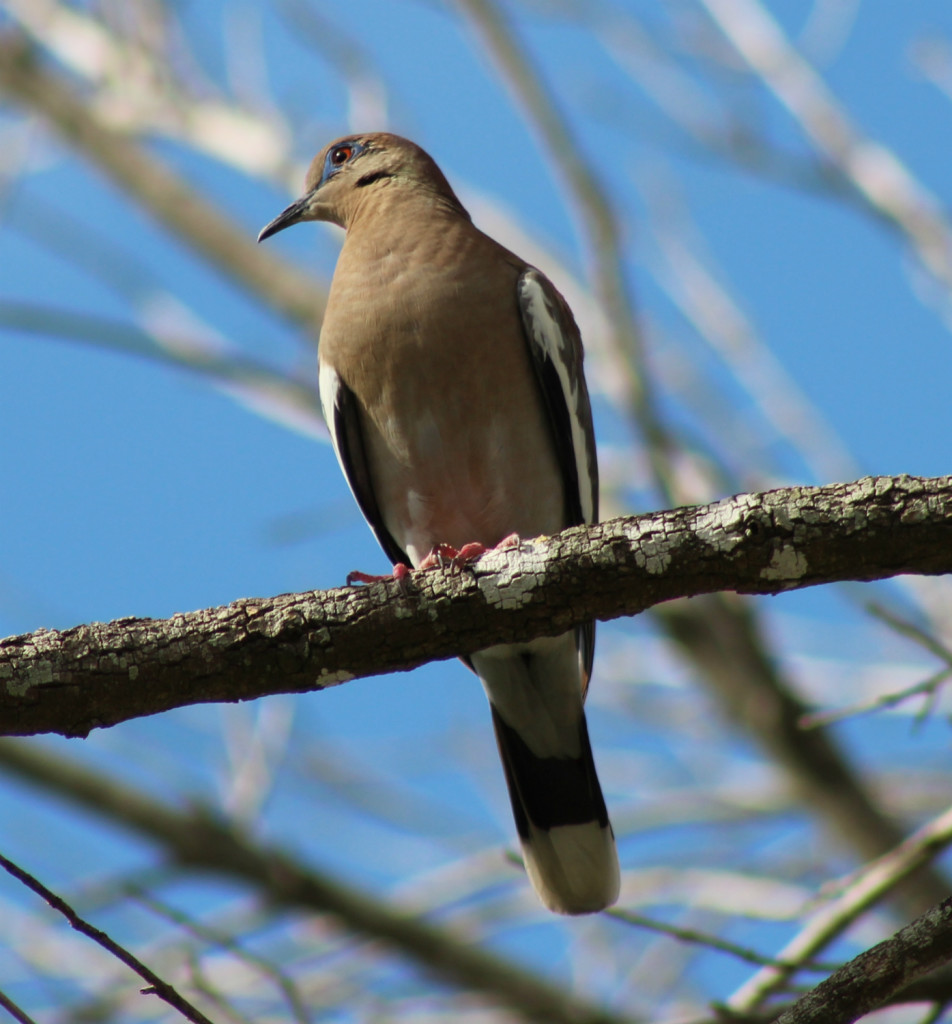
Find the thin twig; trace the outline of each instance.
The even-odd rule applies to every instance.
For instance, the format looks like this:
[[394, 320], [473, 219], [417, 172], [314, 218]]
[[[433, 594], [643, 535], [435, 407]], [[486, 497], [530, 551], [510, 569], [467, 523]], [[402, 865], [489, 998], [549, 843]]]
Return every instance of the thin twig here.
[[7, 1011], [20, 1024], [35, 1024], [37, 1023], [18, 1006], [0, 989], [0, 1006]]
[[280, 849], [266, 847], [240, 827], [231, 825], [199, 808], [184, 811], [144, 794], [128, 785], [36, 745], [0, 741], [0, 765], [150, 840], [181, 866], [239, 881], [275, 904], [330, 916], [340, 927], [360, 936], [385, 943], [443, 981], [478, 993], [531, 1020], [544, 1020], [552, 1024], [630, 1024], [632, 1017], [605, 1009], [535, 975], [512, 960], [484, 950], [454, 932], [391, 905], [301, 861]]
[[810, 961], [794, 964], [768, 957], [751, 949], [710, 934], [658, 921], [654, 919], [616, 907], [605, 911], [606, 915], [629, 924], [668, 936], [680, 942], [703, 946], [707, 948], [720, 951], [757, 966], [788, 968], [793, 967], [804, 970], [827, 973], [836, 969], [839, 965]]
[[255, 967], [278, 987], [286, 1000], [295, 1020], [300, 1024], [309, 1024], [311, 1017], [294, 981], [266, 958], [244, 948], [237, 940], [221, 931], [198, 921], [138, 886], [129, 885], [126, 890], [134, 899], [150, 910], [196, 936], [203, 941], [227, 950], [243, 961]]
[[879, 901], [891, 890], [918, 868], [932, 860], [952, 842], [952, 808], [918, 830], [894, 850], [869, 864], [843, 891], [838, 899], [818, 913], [794, 939], [789, 942], [776, 959], [788, 966], [767, 967], [758, 972], [730, 997], [727, 1004], [730, 1011], [747, 1014], [760, 1006], [765, 999], [782, 987], [807, 960], [840, 935], [864, 912]]
[[914, 697], [925, 695], [933, 698], [940, 686], [952, 677], [952, 668], [945, 668], [934, 674], [927, 679], [902, 690], [882, 695], [871, 700], [848, 707], [822, 712], [811, 713], [803, 716], [799, 723], [801, 728], [808, 729], [828, 726], [847, 719], [857, 717], [896, 706]]
[[69, 904], [46, 887], [33, 876], [0, 853], [0, 866], [36, 894], [67, 919], [71, 927], [94, 941], [126, 965], [148, 983], [148, 987], [142, 990], [143, 994], [154, 994], [176, 1009], [188, 1020], [196, 1024], [213, 1024], [210, 1020], [146, 965], [105, 933], [87, 922], [77, 914]]
[[901, 617], [878, 603], [872, 602], [865, 606], [869, 614], [890, 626], [896, 633], [914, 641], [939, 659], [952, 669], [952, 651], [932, 634], [908, 620]]

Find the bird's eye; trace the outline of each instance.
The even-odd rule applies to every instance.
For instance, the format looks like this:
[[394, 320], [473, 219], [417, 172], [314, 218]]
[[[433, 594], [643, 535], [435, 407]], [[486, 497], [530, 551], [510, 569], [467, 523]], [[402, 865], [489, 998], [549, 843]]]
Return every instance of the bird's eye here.
[[345, 145], [337, 147], [331, 152], [330, 161], [334, 166], [340, 166], [347, 162], [353, 154], [354, 150], [352, 146]]

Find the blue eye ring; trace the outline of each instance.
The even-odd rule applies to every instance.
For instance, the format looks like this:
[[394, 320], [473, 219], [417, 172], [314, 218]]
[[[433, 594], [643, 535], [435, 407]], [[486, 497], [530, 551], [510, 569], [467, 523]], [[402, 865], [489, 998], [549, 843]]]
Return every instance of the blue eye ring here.
[[363, 150], [363, 146], [354, 140], [346, 140], [330, 149], [325, 159], [322, 177], [322, 181], [325, 181], [348, 163]]

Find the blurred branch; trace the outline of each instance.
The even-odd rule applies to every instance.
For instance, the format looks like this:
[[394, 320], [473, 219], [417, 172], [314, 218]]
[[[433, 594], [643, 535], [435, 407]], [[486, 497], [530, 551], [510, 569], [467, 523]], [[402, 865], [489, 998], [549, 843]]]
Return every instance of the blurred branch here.
[[257, 295], [267, 305], [316, 334], [323, 313], [324, 297], [320, 283], [256, 246], [253, 232], [240, 230], [229, 217], [212, 206], [154, 154], [148, 152], [133, 139], [103, 122], [77, 97], [67, 81], [43, 67], [37, 51], [21, 34], [10, 32], [0, 35], [0, 90], [30, 112], [48, 122], [63, 139], [79, 151], [169, 231], [220, 270]]
[[[777, 1019], [777, 1024], [849, 1024], [865, 1014], [892, 1001], [892, 997], [898, 996], [895, 1002], [919, 1001], [920, 996], [907, 986], [925, 974], [952, 959], [952, 898], [951, 896], [887, 940], [862, 953], [795, 1003]], [[939, 1004], [940, 1008], [948, 1002], [949, 992], [946, 978], [944, 998]]]
[[[655, 277], [699, 337], [723, 363], [741, 388], [745, 389], [765, 426], [752, 431], [746, 417], [739, 425], [734, 436], [725, 436], [723, 422], [736, 415], [736, 396], [721, 396], [731, 411], [722, 410], [716, 426], [713, 416], [706, 427], [710, 434], [732, 449], [734, 464], [750, 461], [749, 440], [742, 435], [752, 433], [765, 448], [773, 447], [778, 439], [784, 439], [807, 465], [815, 481], [849, 479], [860, 471], [832, 426], [775, 356], [746, 314], [741, 303], [728, 290], [698, 242], [692, 243], [692, 225], [687, 223], [686, 205], [666, 178], [649, 194], [648, 215], [653, 224], [661, 262]], [[681, 399], [696, 410], [702, 399], [720, 395], [710, 384], [709, 374], [700, 370], [695, 393]], [[763, 459], [758, 459], [759, 472], [763, 473]], [[747, 481], [740, 486], [758, 486]]]
[[[311, 1024], [311, 1018], [303, 996], [287, 974], [265, 957], [246, 949], [243, 944], [223, 930], [209, 926], [180, 911], [154, 896], [140, 886], [129, 885], [126, 890], [135, 900], [158, 916], [163, 917], [188, 933], [213, 946], [227, 950], [246, 965], [255, 969], [270, 980], [281, 993], [296, 1024]], [[0, 764], [3, 755], [0, 750]]]
[[241, 880], [278, 905], [332, 915], [347, 929], [374, 940], [385, 940], [391, 947], [447, 981], [497, 1000], [531, 1020], [539, 1019], [555, 1024], [624, 1024], [630, 1020], [599, 1009], [476, 947], [468, 939], [414, 917], [409, 910], [390, 909], [382, 902], [312, 868], [279, 849], [261, 846], [243, 829], [195, 808], [183, 812], [102, 774], [29, 743], [0, 740], [0, 767], [85, 807], [89, 811], [149, 838], [183, 867]]
[[742, 961], [763, 967], [774, 966], [781, 968], [791, 966], [797, 969], [802, 969], [826, 972], [832, 969], [829, 965], [821, 965], [807, 960], [794, 964], [788, 964], [751, 949], [710, 934], [656, 920], [621, 908], [614, 907], [604, 911], [607, 915], [636, 927], [659, 933], [686, 944], [703, 946], [724, 953]]
[[157, 975], [146, 965], [104, 932], [96, 928], [79, 916], [71, 906], [32, 876], [0, 853], [0, 866], [24, 885], [47, 902], [55, 910], [64, 916], [72, 928], [91, 939], [127, 966], [148, 983], [149, 987], [142, 990], [142, 994], [154, 994], [176, 1009], [188, 1020], [198, 1024], [213, 1024], [210, 1020], [192, 1004], [178, 993], [175, 988]]
[[926, 709], [933, 703], [939, 691], [952, 677], [952, 669], [946, 668], [911, 686], [895, 692], [884, 694], [870, 700], [848, 707], [805, 715], [801, 721], [801, 727], [805, 730], [835, 723], [897, 706], [915, 697], [927, 696]]
[[187, 37], [174, 23], [170, 4], [124, 4], [126, 17], [108, 20], [108, 9], [82, 8], [50, 0], [4, 0], [5, 11], [33, 42], [84, 81], [86, 106], [95, 109], [95, 117], [118, 131], [151, 132], [182, 142], [251, 175], [278, 175], [287, 171], [290, 131], [278, 110], [256, 110], [218, 97], [207, 76], [198, 75], [192, 53], [185, 52]]
[[866, 611], [873, 617], [883, 622], [898, 634], [911, 640], [945, 663], [945, 667], [924, 680], [897, 691], [883, 694], [853, 706], [808, 714], [801, 719], [801, 726], [805, 729], [828, 725], [842, 720], [896, 706], [914, 697], [923, 696], [927, 698], [917, 716], [920, 719], [927, 716], [934, 705], [940, 690], [952, 677], [952, 651], [932, 633], [903, 618], [876, 602], [866, 604]]
[[326, 436], [316, 386], [316, 375], [312, 385], [297, 381], [280, 371], [233, 351], [228, 351], [199, 336], [174, 335], [169, 330], [147, 330], [140, 326], [81, 312], [59, 310], [47, 305], [0, 301], [0, 329], [60, 338], [151, 360], [174, 369], [187, 371], [209, 379], [233, 398], [253, 408], [260, 414], [313, 436]]
[[348, 91], [348, 123], [352, 131], [366, 131], [370, 125], [381, 131], [387, 125], [388, 91], [377, 59], [360, 37], [344, 32], [336, 22], [324, 14], [318, 5], [306, 0], [277, 0], [274, 6], [277, 15], [285, 21], [289, 32], [300, 45], [305, 45], [336, 70]]
[[[777, 958], [782, 964], [764, 967], [728, 1000], [729, 1009], [742, 1013], [752, 1011], [786, 982], [802, 962], [813, 956], [845, 931], [862, 913], [881, 900], [883, 896], [918, 868], [932, 860], [952, 843], [952, 810], [948, 810], [918, 830], [894, 850], [861, 870], [833, 903], [823, 909], [784, 949]], [[935, 926], [944, 923], [946, 954], [923, 967], [922, 974], [952, 954], [952, 905], [946, 901], [925, 915]], [[919, 976], [912, 971], [903, 977], [882, 998]], [[934, 911], [941, 911], [940, 919], [935, 919]], [[880, 1005], [874, 1001], [868, 1008]], [[909, 927], [917, 928], [918, 921]]]
[[866, 606], [866, 610], [874, 617], [885, 623], [898, 634], [913, 641], [940, 660], [944, 662], [948, 668], [952, 669], [952, 651], [934, 635], [930, 632], [905, 619], [879, 604], [872, 602]]
[[[752, 604], [728, 594], [716, 594], [662, 605], [652, 610], [673, 637], [684, 645], [692, 659], [705, 667], [705, 680], [729, 720], [750, 734], [784, 770], [804, 809], [819, 818], [844, 847], [851, 849], [863, 860], [874, 858], [897, 846], [905, 831], [881, 809], [873, 787], [853, 765], [830, 731], [823, 729], [804, 729], [801, 724], [811, 709], [785, 682], [760, 635], [760, 625]], [[949, 884], [941, 873], [929, 867], [895, 891], [906, 917], [919, 914], [949, 893]]]
[[948, 289], [952, 289], [952, 237], [940, 203], [888, 148], [863, 136], [826, 86], [822, 78], [799, 53], [759, 0], [700, 0], [708, 13], [741, 57], [787, 109], [816, 148], [839, 172], [871, 209], [899, 229], [930, 273]]
[[872, 580], [904, 573], [952, 573], [952, 478], [884, 477], [820, 488], [793, 488], [731, 498], [720, 503], [610, 521], [488, 552], [466, 570], [414, 572], [408, 581], [241, 601], [164, 620], [124, 619], [57, 632], [44, 630], [0, 642], [0, 734], [19, 735], [50, 731], [72, 735], [191, 703], [243, 700], [280, 692], [307, 692], [365, 676], [408, 669], [428, 661], [466, 654], [492, 645], [558, 634], [590, 619], [636, 614], [660, 602], [722, 590], [767, 594], [842, 580]]

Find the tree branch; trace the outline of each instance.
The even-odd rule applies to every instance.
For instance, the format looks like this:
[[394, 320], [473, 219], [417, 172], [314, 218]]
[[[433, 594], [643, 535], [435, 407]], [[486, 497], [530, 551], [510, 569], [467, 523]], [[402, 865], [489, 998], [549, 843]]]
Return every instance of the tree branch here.
[[142, 990], [142, 994], [154, 994], [176, 1009], [188, 1020], [198, 1024], [212, 1024], [209, 1018], [133, 954], [103, 931], [95, 927], [84, 919], [63, 899], [54, 893], [29, 873], [0, 853], [0, 867], [18, 880], [66, 918], [72, 928], [91, 939], [150, 984], [148, 988]]
[[75, 737], [128, 719], [194, 703], [253, 699], [268, 694], [310, 691], [364, 676], [411, 669], [427, 661], [460, 656], [493, 644], [558, 634], [582, 622], [636, 614], [662, 601], [724, 590], [765, 595], [833, 581], [878, 579], [904, 573], [937, 574], [952, 572], [952, 477], [924, 478], [878, 477], [817, 488], [790, 488], [637, 517], [626, 517], [521, 543], [518, 549], [492, 550], [467, 570], [416, 572], [409, 581], [240, 601], [163, 620], [129, 618], [0, 640], [0, 736], [55, 732]]
[[477, 992], [529, 1019], [554, 1024], [634, 1024], [634, 1018], [605, 1009], [541, 978], [516, 963], [477, 946], [471, 937], [355, 888], [278, 847], [264, 845], [239, 824], [221, 818], [199, 806], [180, 809], [36, 743], [1, 740], [0, 765], [8, 773], [15, 774], [153, 842], [176, 863], [192, 871], [201, 871], [243, 882], [279, 906], [329, 914], [350, 931], [375, 941], [382, 940], [392, 949], [448, 983]]
[[888, 1002], [907, 985], [952, 958], [952, 896], [885, 941], [860, 954], [799, 1000], [778, 1018], [777, 1024], [847, 1024]]
[[8, 31], [0, 35], [0, 92], [50, 125], [69, 144], [121, 188], [125, 196], [136, 201], [166, 229], [210, 263], [282, 315], [314, 331], [323, 314], [324, 296], [320, 282], [272, 254], [256, 247], [252, 232], [241, 229], [224, 213], [209, 202], [170, 167], [130, 136], [108, 125], [89, 108], [63, 78], [44, 67], [37, 50], [20, 32]]
[[[906, 827], [883, 811], [871, 780], [864, 775], [830, 729], [805, 729], [803, 719], [812, 710], [784, 678], [781, 666], [769, 653], [755, 604], [723, 593], [663, 604], [651, 610], [670, 636], [687, 652], [728, 720], [751, 735], [774, 762], [784, 770], [804, 809], [822, 821], [833, 835], [861, 861], [873, 859], [896, 847], [906, 835]], [[951, 886], [936, 866], [926, 866], [906, 880], [891, 894], [904, 920], [916, 917], [948, 895]]]
[[[952, 810], [948, 810], [924, 825], [892, 851], [863, 868], [834, 901], [822, 908], [784, 948], [776, 959], [781, 963], [764, 966], [727, 1001], [727, 1007], [731, 1012], [746, 1013], [755, 1010], [773, 993], [780, 989], [797, 970], [797, 965], [807, 962], [840, 935], [867, 910], [881, 900], [882, 896], [916, 870], [942, 853], [952, 842]], [[900, 976], [893, 988], [883, 993], [883, 999], [920, 975], [911, 972]], [[942, 961], [937, 960], [923, 969], [923, 974]]]

